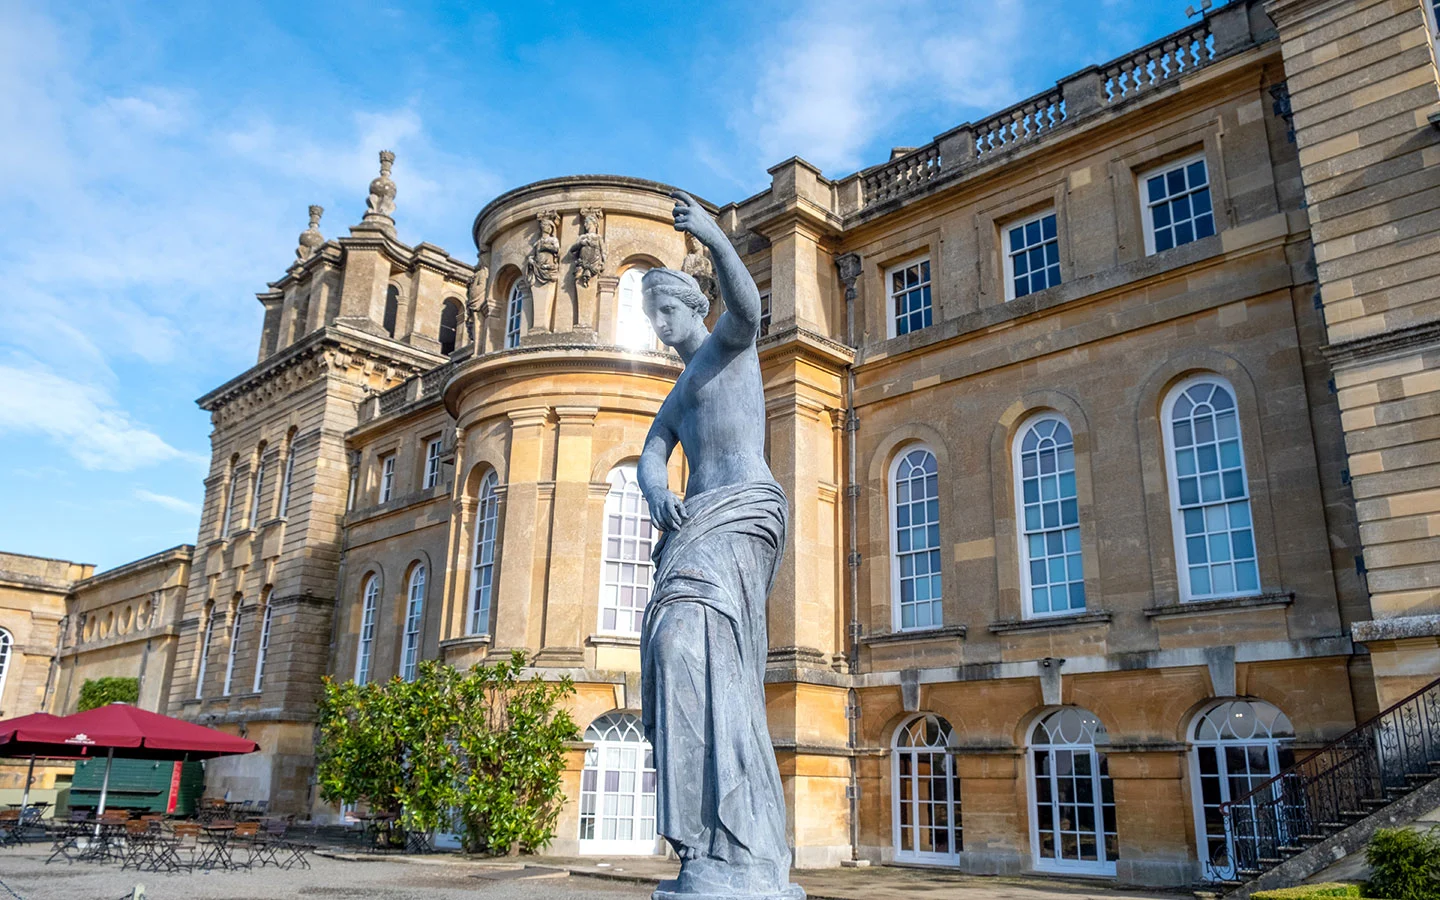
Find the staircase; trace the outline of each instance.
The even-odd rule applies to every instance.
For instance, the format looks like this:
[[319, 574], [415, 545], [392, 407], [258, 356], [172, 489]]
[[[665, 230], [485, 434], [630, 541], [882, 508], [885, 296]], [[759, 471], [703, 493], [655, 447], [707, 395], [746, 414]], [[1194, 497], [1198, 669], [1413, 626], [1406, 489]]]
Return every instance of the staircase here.
[[1229, 847], [1227, 858], [1213, 860], [1208, 868], [1234, 898], [1245, 898], [1253, 891], [1295, 883], [1343, 856], [1361, 849], [1377, 828], [1404, 823], [1440, 804], [1440, 683], [1440, 678], [1223, 807]]

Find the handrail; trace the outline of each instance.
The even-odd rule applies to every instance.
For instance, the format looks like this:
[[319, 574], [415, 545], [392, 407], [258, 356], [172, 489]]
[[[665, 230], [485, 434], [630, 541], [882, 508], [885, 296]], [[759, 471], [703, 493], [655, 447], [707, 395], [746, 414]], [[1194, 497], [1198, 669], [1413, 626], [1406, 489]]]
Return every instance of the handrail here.
[[1215, 858], [1206, 861], [1206, 877], [1215, 881], [1247, 880], [1282, 862], [1286, 857], [1356, 822], [1439, 773], [1440, 762], [1440, 679], [1436, 679], [1333, 741], [1220, 807], [1227, 839]]

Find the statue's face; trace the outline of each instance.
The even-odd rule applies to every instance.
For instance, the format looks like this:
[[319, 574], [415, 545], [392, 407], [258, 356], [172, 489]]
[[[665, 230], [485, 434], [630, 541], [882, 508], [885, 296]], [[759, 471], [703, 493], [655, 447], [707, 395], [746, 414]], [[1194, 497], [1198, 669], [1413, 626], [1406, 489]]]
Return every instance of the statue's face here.
[[672, 347], [685, 343], [686, 339], [697, 331], [705, 331], [704, 321], [695, 310], [676, 297], [665, 293], [657, 293], [647, 289], [643, 296], [643, 307], [657, 335], [666, 346]]

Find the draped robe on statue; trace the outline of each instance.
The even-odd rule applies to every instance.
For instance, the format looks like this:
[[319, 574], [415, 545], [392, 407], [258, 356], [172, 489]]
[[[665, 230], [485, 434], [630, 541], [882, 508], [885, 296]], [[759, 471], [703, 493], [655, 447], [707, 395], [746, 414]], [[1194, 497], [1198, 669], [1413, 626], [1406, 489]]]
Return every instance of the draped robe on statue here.
[[645, 612], [641, 640], [644, 733], [653, 746], [659, 785], [657, 831], [669, 841], [698, 855], [683, 868], [679, 890], [712, 893], [780, 893], [787, 885], [792, 855], [785, 836], [785, 809], [780, 777], [765, 717], [764, 678], [767, 656], [766, 601], [781, 561], [786, 540], [787, 504], [782, 488], [773, 482], [757, 482], [716, 487], [684, 500], [688, 517], [679, 531], [665, 533], [654, 551], [656, 567], [652, 597]]

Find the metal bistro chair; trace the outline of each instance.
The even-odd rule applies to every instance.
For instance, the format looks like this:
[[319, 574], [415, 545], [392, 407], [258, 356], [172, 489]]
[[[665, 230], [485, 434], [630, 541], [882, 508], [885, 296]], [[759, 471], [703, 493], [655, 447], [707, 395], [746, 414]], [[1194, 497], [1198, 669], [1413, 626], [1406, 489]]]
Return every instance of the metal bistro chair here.
[[0, 811], [0, 847], [18, 845], [22, 842], [21, 838], [22, 824], [22, 813], [20, 809], [10, 809]]

